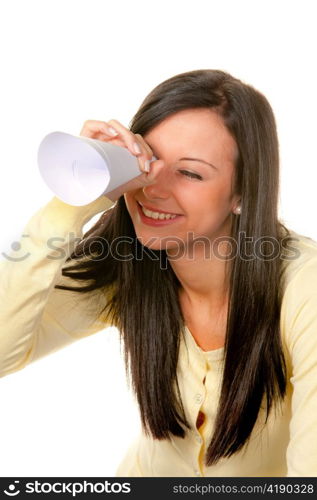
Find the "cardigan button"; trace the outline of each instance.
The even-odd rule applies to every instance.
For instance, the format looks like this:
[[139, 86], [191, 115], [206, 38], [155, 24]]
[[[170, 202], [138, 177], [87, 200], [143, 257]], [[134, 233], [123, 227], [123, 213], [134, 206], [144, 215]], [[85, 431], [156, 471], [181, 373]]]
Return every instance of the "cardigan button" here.
[[202, 395], [198, 393], [198, 394], [195, 395], [195, 399], [194, 397], [196, 403], [199, 404], [201, 403], [203, 399]]

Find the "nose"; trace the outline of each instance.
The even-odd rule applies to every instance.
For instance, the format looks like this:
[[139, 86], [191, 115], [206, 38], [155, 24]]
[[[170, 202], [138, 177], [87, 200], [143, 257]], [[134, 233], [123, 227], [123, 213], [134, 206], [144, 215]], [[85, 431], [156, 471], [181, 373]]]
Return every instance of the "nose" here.
[[155, 178], [152, 183], [142, 188], [144, 195], [148, 200], [155, 199], [166, 199], [170, 197], [171, 188], [172, 184], [172, 180], [170, 178], [168, 170], [167, 165], [164, 165], [157, 174]]

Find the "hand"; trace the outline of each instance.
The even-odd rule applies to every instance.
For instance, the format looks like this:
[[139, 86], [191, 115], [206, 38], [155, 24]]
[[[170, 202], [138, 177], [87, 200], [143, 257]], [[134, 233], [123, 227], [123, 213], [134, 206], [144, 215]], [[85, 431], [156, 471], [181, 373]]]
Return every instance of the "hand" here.
[[158, 173], [164, 164], [164, 160], [155, 160], [151, 161], [154, 155], [150, 147], [145, 141], [141, 135], [133, 133], [116, 120], [111, 120], [107, 122], [91, 120], [86, 120], [80, 133], [81, 136], [108, 142], [128, 149], [130, 153], [137, 157], [141, 175], [135, 178], [105, 195], [107, 197], [113, 201], [115, 201], [125, 192], [143, 187], [154, 182]]

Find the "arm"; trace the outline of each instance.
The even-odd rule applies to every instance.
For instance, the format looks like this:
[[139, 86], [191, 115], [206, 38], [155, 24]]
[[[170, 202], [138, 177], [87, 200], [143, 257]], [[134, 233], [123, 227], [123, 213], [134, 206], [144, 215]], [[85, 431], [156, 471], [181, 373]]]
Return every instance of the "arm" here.
[[88, 301], [80, 293], [54, 289], [54, 285], [61, 280], [61, 270], [66, 260], [83, 234], [83, 226], [95, 215], [111, 207], [114, 201], [102, 196], [90, 204], [79, 207], [71, 206], [54, 197], [32, 217], [26, 226], [20, 241], [21, 249], [3, 258], [0, 265], [0, 377], [21, 369], [31, 362], [77, 339], [91, 334], [108, 326], [85, 313], [84, 305]]
[[285, 293], [285, 302], [283, 312], [285, 337], [290, 361], [290, 381], [293, 388], [291, 410], [292, 414], [290, 424], [290, 440], [287, 450], [287, 477], [315, 477], [317, 473], [317, 258], [313, 257], [299, 270], [289, 284]]

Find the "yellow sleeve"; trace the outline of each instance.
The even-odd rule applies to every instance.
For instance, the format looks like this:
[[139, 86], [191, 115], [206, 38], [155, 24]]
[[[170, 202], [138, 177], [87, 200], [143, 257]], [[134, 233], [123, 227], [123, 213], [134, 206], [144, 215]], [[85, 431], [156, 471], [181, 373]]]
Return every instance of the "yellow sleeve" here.
[[66, 260], [83, 234], [83, 227], [93, 216], [110, 208], [114, 203], [104, 195], [90, 204], [79, 207], [69, 205], [54, 197], [43, 207], [34, 214], [25, 227], [18, 246], [9, 254], [2, 254], [0, 265], [0, 377], [21, 369], [31, 362], [72, 342], [77, 339], [91, 334], [106, 327], [107, 325], [91, 318], [85, 311], [83, 306], [87, 299], [79, 293], [54, 289], [54, 285], [60, 281], [62, 268]]
[[291, 280], [285, 292], [284, 315], [284, 332], [290, 363], [290, 382], [293, 388], [291, 408], [290, 439], [287, 451], [287, 477], [317, 477], [317, 258], [315, 257], [304, 264]]

